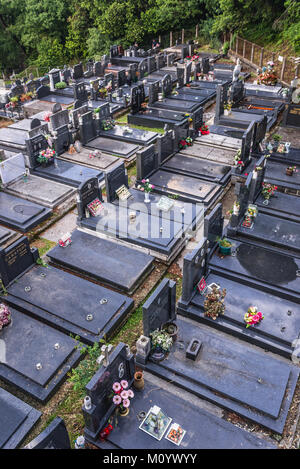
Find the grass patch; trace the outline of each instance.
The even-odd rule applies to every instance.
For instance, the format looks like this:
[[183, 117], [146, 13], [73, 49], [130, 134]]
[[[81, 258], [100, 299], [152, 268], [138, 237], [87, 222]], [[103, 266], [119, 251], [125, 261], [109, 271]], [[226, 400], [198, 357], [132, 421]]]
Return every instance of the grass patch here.
[[38, 248], [39, 254], [41, 258], [44, 255], [51, 249], [55, 246], [56, 246], [56, 242], [51, 241], [45, 238], [39, 237], [41, 238], [36, 239], [32, 244], [32, 247], [34, 247]]
[[127, 169], [129, 182], [130, 184], [131, 177], [136, 177], [137, 173], [137, 168], [135, 163], [134, 165], [133, 165], [128, 168]]

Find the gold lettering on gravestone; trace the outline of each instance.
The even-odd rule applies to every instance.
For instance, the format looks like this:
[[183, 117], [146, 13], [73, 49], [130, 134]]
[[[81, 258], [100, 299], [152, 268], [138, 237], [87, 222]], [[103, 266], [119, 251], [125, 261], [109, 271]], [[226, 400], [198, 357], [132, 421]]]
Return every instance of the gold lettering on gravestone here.
[[25, 243], [21, 243], [21, 244], [10, 251], [5, 257], [5, 261], [7, 264], [9, 266], [15, 263], [18, 257], [21, 257], [27, 254], [28, 252], [28, 248]]

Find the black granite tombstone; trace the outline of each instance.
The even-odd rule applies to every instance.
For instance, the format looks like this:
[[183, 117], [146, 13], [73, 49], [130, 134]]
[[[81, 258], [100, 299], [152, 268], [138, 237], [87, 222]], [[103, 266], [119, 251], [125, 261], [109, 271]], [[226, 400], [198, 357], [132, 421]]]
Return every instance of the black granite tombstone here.
[[80, 138], [81, 142], [85, 145], [92, 140], [96, 138], [97, 135], [95, 119], [94, 118], [93, 111], [89, 111], [84, 114], [79, 115], [79, 124]]
[[145, 336], [149, 337], [151, 333], [157, 329], [161, 329], [168, 323], [176, 321], [176, 313], [175, 309], [176, 303], [176, 283], [173, 281], [165, 278], [155, 290], [155, 291], [143, 305], [143, 330]]
[[134, 377], [134, 358], [128, 349], [130, 348], [123, 343], [119, 343], [116, 348], [112, 351], [108, 357], [108, 364], [106, 361], [95, 374], [86, 386], [86, 393], [91, 401], [91, 408], [87, 409], [85, 405], [82, 408], [85, 424], [85, 436], [87, 440], [92, 443], [97, 443], [99, 440], [99, 434], [116, 409], [110, 397], [113, 384], [122, 380], [127, 380], [130, 389], [132, 385]]
[[60, 417], [56, 417], [38, 436], [24, 447], [24, 449], [44, 449], [48, 450], [55, 449], [71, 449], [70, 441], [68, 433], [66, 426], [64, 422]]
[[80, 101], [82, 104], [82, 105], [88, 101], [88, 95], [87, 91], [85, 87], [85, 83], [83, 82], [79, 83], [77, 83], [73, 84], [74, 96], [75, 99]]
[[163, 135], [158, 137], [157, 143], [158, 157], [158, 165], [160, 166], [174, 151], [174, 141], [173, 132], [170, 130]]
[[206, 75], [207, 75], [210, 70], [209, 58], [207, 57], [203, 57], [201, 61], [202, 63], [202, 73]]
[[160, 88], [160, 83], [159, 81], [155, 81], [149, 84], [149, 97], [148, 101], [149, 105], [151, 105], [155, 103], [158, 99], [158, 96]]
[[41, 151], [46, 150], [49, 146], [48, 142], [46, 138], [43, 134], [40, 134], [33, 137], [26, 139], [26, 145], [27, 153], [29, 157], [29, 162], [30, 168], [34, 169], [36, 167], [40, 164], [37, 160]]
[[170, 75], [168, 74], [164, 76], [161, 82], [163, 97], [168, 97], [172, 92], [172, 80]]
[[106, 172], [105, 177], [106, 192], [107, 198], [107, 202], [111, 203], [118, 199], [118, 195], [116, 191], [122, 186], [129, 187], [128, 182], [128, 176], [125, 167], [124, 162], [122, 162], [117, 167], [111, 170]]
[[208, 241], [209, 248], [213, 248], [216, 245], [218, 237], [222, 238], [223, 232], [224, 218], [222, 214], [222, 205], [220, 202], [210, 213], [210, 214], [205, 217], [204, 224], [204, 235]]
[[75, 65], [74, 64], [72, 78], [75, 80], [82, 78], [83, 78], [84, 72], [82, 63], [80, 63]]
[[78, 220], [79, 222], [86, 217], [87, 205], [95, 199], [102, 201], [102, 193], [99, 187], [99, 184], [97, 178], [90, 178], [90, 179], [81, 184], [78, 189], [78, 203], [77, 201]]
[[184, 76], [185, 74], [184, 67], [177, 66], [176, 70], [177, 78], [178, 87], [181, 88], [183, 87], [185, 83], [184, 82]]
[[149, 147], [138, 152], [137, 153], [137, 180], [145, 179], [158, 168], [158, 155], [155, 149], [155, 145], [150, 145]]
[[290, 127], [298, 129], [300, 128], [300, 105], [298, 104], [294, 104], [290, 103], [285, 111], [282, 124], [285, 127]]
[[199, 283], [206, 274], [207, 270], [207, 256], [210, 242], [205, 237], [193, 251], [187, 253], [184, 258], [184, 262], [183, 267], [184, 275], [182, 281], [182, 288], [181, 303], [188, 304], [194, 294], [196, 288]]
[[216, 105], [215, 116], [214, 123], [217, 124], [219, 123], [221, 117], [224, 113], [224, 105], [227, 104], [228, 100], [228, 96], [229, 84], [225, 83], [217, 86]]

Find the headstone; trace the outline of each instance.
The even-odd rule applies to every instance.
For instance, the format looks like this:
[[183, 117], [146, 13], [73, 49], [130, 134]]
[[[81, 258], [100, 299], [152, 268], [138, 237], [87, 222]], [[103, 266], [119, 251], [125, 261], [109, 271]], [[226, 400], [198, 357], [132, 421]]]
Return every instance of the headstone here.
[[110, 47], [110, 58], [118, 57], [119, 55], [118, 45], [114, 45]]
[[299, 129], [300, 127], [300, 105], [298, 104], [288, 104], [286, 111], [285, 109], [282, 125], [288, 127], [296, 128]]
[[27, 92], [31, 92], [34, 93], [41, 85], [41, 84], [40, 80], [29, 80], [26, 84], [26, 85]]
[[125, 380], [129, 383], [129, 389], [132, 385], [134, 376], [134, 358], [132, 354], [128, 353], [128, 346], [120, 342], [113, 351], [109, 354], [109, 362], [106, 366], [102, 365], [89, 382], [86, 387], [86, 395], [90, 397], [91, 401], [91, 409], [87, 410], [84, 405], [82, 409], [85, 423], [85, 435], [90, 441], [94, 441], [98, 440], [100, 431], [104, 428], [115, 409], [111, 396], [113, 383]]
[[191, 74], [192, 66], [192, 62], [189, 62], [189, 63], [185, 65], [184, 70], [184, 83], [187, 84], [191, 81]]
[[50, 81], [50, 91], [55, 91], [56, 87], [55, 89], [56, 82], [57, 83], [61, 81], [60, 74], [60, 70], [58, 69], [53, 69], [49, 71], [48, 74]]
[[132, 114], [134, 114], [140, 111], [142, 103], [145, 101], [145, 93], [144, 86], [143, 84], [141, 85], [135, 86], [131, 88], [130, 102], [131, 106]]
[[182, 290], [182, 294], [180, 302], [189, 303], [192, 297], [195, 292], [195, 289], [203, 277], [205, 277], [207, 268], [207, 255], [209, 246], [209, 242], [206, 237], [205, 237], [193, 251], [186, 254], [184, 258], [183, 265], [183, 275]]
[[84, 114], [88, 112], [88, 105], [86, 104], [84, 105], [79, 107], [75, 107], [74, 105], [74, 110], [71, 110], [70, 112], [71, 120], [75, 129], [79, 128], [79, 117]]
[[83, 78], [84, 70], [83, 72], [83, 67], [82, 63], [81, 63], [74, 65], [73, 70], [73, 74], [72, 78], [76, 80], [82, 78]]
[[178, 87], [181, 88], [184, 86], [184, 79], [185, 71], [183, 67], [181, 67], [177, 66], [176, 70], [177, 76]]
[[96, 61], [94, 64], [94, 76], [99, 77], [103, 76], [104, 74], [104, 68], [101, 62], [102, 61]]
[[41, 99], [41, 100], [45, 97], [49, 95], [50, 95], [50, 89], [49, 87], [45, 85], [41, 85], [36, 91], [37, 97], [37, 99]]
[[61, 127], [69, 124], [69, 111], [67, 110], [62, 110], [51, 115], [50, 118], [50, 122], [52, 130], [55, 131], [59, 128]]
[[56, 128], [53, 132], [54, 136], [53, 141], [54, 148], [58, 156], [59, 155], [60, 155], [68, 150], [70, 145], [72, 141], [72, 137], [69, 128], [68, 124], [66, 124]]
[[203, 124], [203, 107], [198, 108], [193, 114], [193, 119], [192, 124], [193, 128], [196, 133], [197, 136], [200, 128]]
[[214, 119], [215, 124], [218, 124], [221, 117], [224, 113], [224, 106], [228, 101], [228, 95], [229, 85], [230, 84], [226, 83], [221, 85], [217, 85], [216, 103], [215, 116], [215, 121]]
[[162, 84], [162, 92], [164, 97], [167, 97], [171, 95], [172, 91], [172, 80], [170, 75], [168, 74], [164, 76], [161, 82]]
[[176, 320], [176, 283], [173, 281], [165, 278], [156, 289], [154, 292], [143, 305], [143, 327], [145, 336], [149, 337], [151, 333], [157, 329], [161, 329], [166, 324]]
[[49, 147], [48, 143], [44, 135], [40, 134], [33, 137], [26, 139], [26, 145], [27, 151], [29, 158], [29, 162], [30, 168], [34, 168], [38, 166], [41, 164], [37, 161], [40, 151], [45, 150]]
[[147, 58], [148, 69], [148, 73], [150, 74], [154, 72], [156, 69], [156, 61], [154, 56], [151, 56]]
[[61, 81], [63, 81], [68, 84], [71, 78], [72, 74], [70, 69], [65, 65], [63, 71], [62, 69], [60, 73], [61, 77]]
[[255, 203], [256, 200], [262, 189], [262, 185], [264, 181], [266, 168], [267, 160], [264, 155], [257, 160], [256, 165], [257, 168], [262, 168], [257, 171], [255, 171], [252, 175], [252, 179], [249, 190], [249, 203]]
[[111, 87], [113, 91], [115, 88], [114, 81], [114, 77], [113, 73], [106, 73], [104, 76], [104, 86], [106, 86], [110, 84], [111, 84]]
[[222, 205], [220, 202], [210, 213], [210, 214], [205, 217], [204, 222], [204, 235], [207, 239], [209, 244], [209, 248], [213, 248], [216, 244], [216, 238], [218, 237], [222, 238], [223, 234], [224, 218], [222, 214]]
[[24, 176], [26, 172], [26, 168], [23, 154], [19, 153], [1, 162], [0, 167], [0, 174], [1, 180], [3, 185], [6, 186], [10, 183]]
[[207, 57], [203, 58], [202, 59], [202, 73], [206, 75], [207, 74], [209, 73], [210, 69], [209, 58]]
[[78, 219], [79, 221], [86, 218], [86, 213], [87, 205], [91, 202], [96, 199], [102, 200], [102, 195], [97, 178], [91, 178], [86, 181], [79, 186], [77, 191], [78, 195], [77, 203]]
[[56, 417], [46, 428], [45, 430], [41, 432], [38, 436], [24, 447], [24, 449], [48, 449], [46, 450], [55, 449], [71, 449], [71, 447], [68, 432], [66, 426], [64, 422], [60, 417]]
[[240, 206], [238, 215], [232, 214], [227, 228], [227, 232], [229, 236], [235, 234], [248, 206], [249, 202], [250, 187], [252, 182], [253, 173], [251, 172], [248, 176], [244, 185], [239, 184], [241, 183], [237, 183], [235, 187], [235, 193], [237, 196], [237, 200]]
[[198, 79], [198, 74], [202, 73], [201, 72], [201, 66], [200, 62], [195, 62], [194, 65], [194, 81], [197, 81]]
[[75, 83], [73, 86], [74, 94], [74, 98], [82, 103], [82, 105], [88, 101], [88, 95], [87, 91], [85, 87], [85, 83], [83, 82], [79, 83]]
[[24, 236], [9, 246], [0, 250], [0, 266], [1, 280], [6, 288], [11, 282], [15, 280], [30, 267], [34, 264], [36, 260], [39, 256], [37, 248], [30, 248], [28, 238]]
[[155, 145], [150, 145], [149, 147], [140, 151], [136, 153], [137, 169], [137, 180], [147, 179], [151, 173], [155, 171], [158, 167], [158, 156], [155, 150]]
[[143, 79], [145, 74], [148, 73], [148, 64], [146, 59], [143, 59], [138, 65], [139, 80]]
[[129, 74], [131, 82], [133, 83], [137, 81], [137, 77], [138, 65], [136, 64], [129, 64]]
[[128, 181], [128, 177], [126, 173], [124, 162], [122, 162], [118, 167], [111, 170], [105, 173], [105, 184], [106, 188], [107, 202], [112, 203], [113, 201], [118, 199], [118, 195], [116, 191], [123, 186], [129, 188]]
[[231, 101], [235, 104], [236, 104], [243, 100], [245, 96], [245, 89], [244, 82], [241, 80], [236, 80], [238, 81], [234, 81], [231, 86]]
[[165, 66], [165, 59], [164, 54], [158, 54], [156, 57], [156, 62], [157, 70], [159, 70]]
[[255, 122], [251, 122], [246, 130], [243, 135], [242, 140], [241, 155], [241, 159], [246, 167], [250, 160], [251, 151], [252, 147], [253, 137], [255, 129]]
[[154, 81], [156, 82], [151, 82], [149, 85], [149, 94], [148, 103], [150, 106], [156, 102], [158, 101], [158, 96], [160, 88], [160, 82], [158, 81]]
[[117, 87], [120, 87], [126, 84], [127, 83], [126, 70], [124, 69], [117, 71]]
[[11, 86], [10, 91], [9, 93], [11, 97], [20, 96], [23, 94], [24, 94], [25, 90], [24, 86], [21, 84], [20, 80], [16, 80], [16, 82]]
[[158, 158], [158, 164], [159, 166], [164, 163], [164, 162], [174, 151], [174, 143], [173, 132], [170, 130], [163, 135], [159, 136], [157, 140]]
[[173, 66], [174, 62], [176, 57], [174, 53], [169, 53], [169, 55], [168, 53], [166, 57], [167, 63], [167, 67], [169, 67]]
[[60, 103], [54, 103], [54, 105], [52, 107], [52, 114], [58, 113], [58, 112], [62, 111], [62, 107]]
[[261, 120], [262, 121], [259, 121], [255, 122], [254, 132], [253, 133], [253, 137], [252, 150], [255, 152], [259, 150], [259, 146], [265, 137], [267, 129], [268, 120], [266, 115], [265, 114]]
[[87, 144], [89, 142], [94, 139], [97, 135], [96, 133], [95, 122], [93, 115], [93, 111], [88, 111], [87, 113], [80, 115], [79, 120], [80, 139], [83, 145]]

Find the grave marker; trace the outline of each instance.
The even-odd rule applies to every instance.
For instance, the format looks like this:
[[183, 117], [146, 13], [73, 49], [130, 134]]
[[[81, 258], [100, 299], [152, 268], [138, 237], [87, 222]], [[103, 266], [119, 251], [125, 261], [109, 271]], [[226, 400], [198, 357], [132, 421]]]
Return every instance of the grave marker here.
[[204, 222], [204, 235], [208, 241], [209, 248], [213, 248], [217, 243], [216, 238], [218, 237], [222, 238], [223, 234], [224, 217], [222, 215], [222, 205], [220, 202], [210, 213], [210, 214], [205, 217]]
[[118, 195], [116, 191], [123, 186], [129, 188], [128, 181], [128, 176], [126, 173], [124, 162], [122, 162], [118, 167], [106, 172], [105, 177], [105, 182], [107, 194], [107, 202], [111, 203], [118, 199]]
[[137, 180], [147, 179], [158, 167], [158, 156], [155, 150], [155, 145], [150, 145], [149, 147], [140, 151], [136, 153], [137, 169]]
[[86, 218], [86, 213], [87, 205], [91, 203], [93, 200], [98, 199], [102, 202], [102, 193], [99, 187], [99, 183], [97, 178], [91, 178], [84, 182], [78, 187], [77, 194], [78, 194], [77, 201], [78, 218], [79, 222], [85, 218]]
[[156, 289], [154, 292], [143, 305], [143, 327], [145, 336], [149, 337], [151, 333], [157, 329], [161, 329], [166, 324], [176, 320], [176, 282], [165, 278]]
[[48, 449], [46, 450], [55, 449], [71, 449], [71, 447], [68, 432], [66, 426], [64, 422], [60, 417], [56, 417], [47, 427], [44, 431], [43, 431], [33, 440], [24, 447], [24, 449]]

